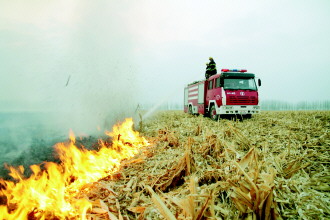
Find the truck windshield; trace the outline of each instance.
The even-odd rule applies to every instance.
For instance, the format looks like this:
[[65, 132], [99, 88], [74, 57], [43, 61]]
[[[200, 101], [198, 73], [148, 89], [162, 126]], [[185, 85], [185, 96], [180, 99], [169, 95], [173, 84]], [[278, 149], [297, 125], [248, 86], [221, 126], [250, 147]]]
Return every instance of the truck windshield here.
[[226, 78], [225, 80], [224, 78], [224, 89], [227, 90], [257, 90], [256, 84], [254, 79], [253, 78], [247, 79]]

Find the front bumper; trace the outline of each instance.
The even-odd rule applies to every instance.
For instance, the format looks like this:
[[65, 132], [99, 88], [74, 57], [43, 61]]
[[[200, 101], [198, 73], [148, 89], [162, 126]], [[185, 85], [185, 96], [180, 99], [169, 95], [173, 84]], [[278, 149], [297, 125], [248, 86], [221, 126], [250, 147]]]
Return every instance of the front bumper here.
[[252, 114], [259, 114], [261, 110], [260, 106], [258, 105], [227, 105], [223, 106], [220, 106], [220, 107], [216, 109], [217, 114], [223, 115], [230, 114], [239, 114], [243, 115]]

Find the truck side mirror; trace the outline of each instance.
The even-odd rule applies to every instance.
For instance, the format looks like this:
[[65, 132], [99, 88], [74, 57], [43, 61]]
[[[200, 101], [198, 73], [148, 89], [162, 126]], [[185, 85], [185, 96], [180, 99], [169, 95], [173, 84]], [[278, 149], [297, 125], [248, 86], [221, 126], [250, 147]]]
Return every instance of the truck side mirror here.
[[261, 84], [261, 79], [258, 79], [258, 85], [260, 88]]

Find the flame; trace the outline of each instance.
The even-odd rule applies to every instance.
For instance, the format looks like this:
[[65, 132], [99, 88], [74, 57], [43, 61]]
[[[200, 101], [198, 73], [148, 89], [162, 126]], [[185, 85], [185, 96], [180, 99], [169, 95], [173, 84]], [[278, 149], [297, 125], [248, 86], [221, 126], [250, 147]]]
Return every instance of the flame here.
[[22, 165], [17, 168], [9, 167], [10, 174], [14, 181], [6, 181], [0, 178], [0, 201], [6, 201], [7, 205], [0, 205], [0, 219], [27, 219], [31, 217], [34, 219], [48, 219], [52, 218], [61, 219], [75, 218], [86, 219], [86, 214], [88, 210], [92, 208], [92, 204], [88, 199], [83, 197], [80, 192], [84, 185], [98, 180], [118, 171], [122, 160], [131, 158], [138, 153], [140, 148], [150, 145], [144, 137], [140, 137], [138, 132], [133, 130], [133, 122], [131, 118], [125, 120], [121, 125], [115, 125], [112, 132], [105, 132], [112, 138], [113, 142], [111, 147], [106, 147], [105, 143], [100, 140], [100, 150], [96, 151], [91, 151], [84, 149], [79, 149], [75, 144], [75, 137], [71, 131], [69, 143], [59, 143], [55, 145], [55, 149], [59, 156], [61, 163], [46, 162], [42, 165], [31, 165], [32, 174], [29, 178], [24, 177], [24, 169]]

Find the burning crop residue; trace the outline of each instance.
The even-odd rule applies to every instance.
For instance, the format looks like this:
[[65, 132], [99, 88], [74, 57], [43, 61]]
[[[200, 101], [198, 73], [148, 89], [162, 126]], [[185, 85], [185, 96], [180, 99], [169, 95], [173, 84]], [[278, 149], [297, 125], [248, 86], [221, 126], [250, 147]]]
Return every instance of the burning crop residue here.
[[79, 149], [75, 144], [75, 138], [71, 134], [69, 143], [58, 143], [55, 148], [62, 163], [45, 162], [43, 166], [37, 165], [33, 165], [30, 167], [33, 173], [29, 178], [23, 176], [24, 170], [23, 165], [17, 168], [9, 167], [11, 176], [15, 181], [7, 181], [0, 179], [0, 187], [1, 185], [0, 198], [1, 203], [0, 210], [0, 219], [66, 219], [77, 218], [84, 219], [88, 210], [92, 208], [92, 203], [80, 193], [86, 184], [96, 181], [118, 171], [122, 160], [131, 158], [138, 153], [140, 148], [148, 145], [147, 139], [139, 136], [139, 133], [132, 129], [133, 123], [132, 119], [127, 119], [120, 125], [115, 125], [112, 132], [106, 132], [113, 140], [111, 147], [107, 147], [101, 140], [99, 151], [91, 151], [84, 149]]

